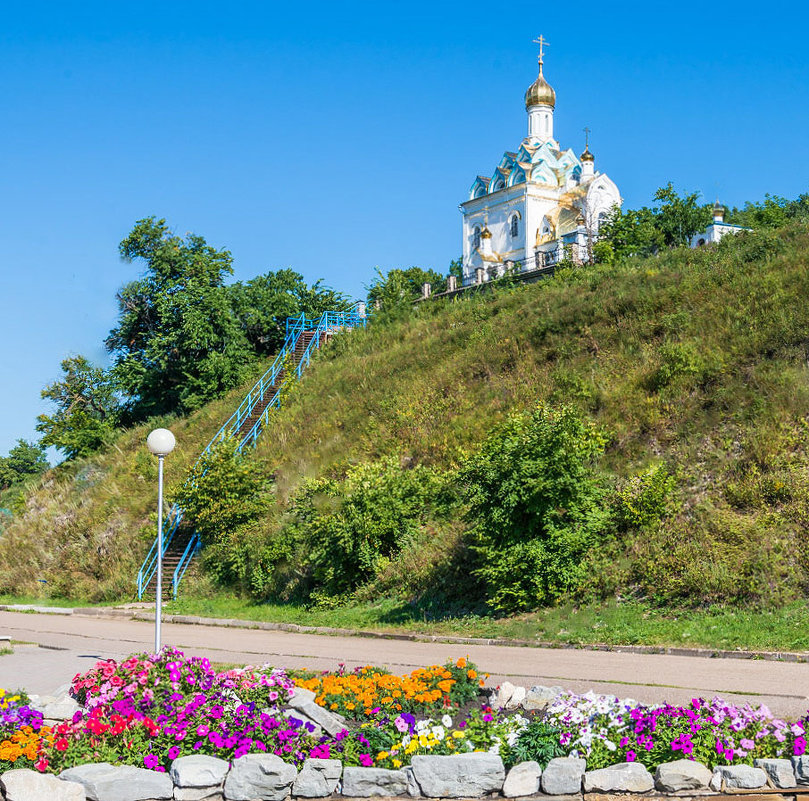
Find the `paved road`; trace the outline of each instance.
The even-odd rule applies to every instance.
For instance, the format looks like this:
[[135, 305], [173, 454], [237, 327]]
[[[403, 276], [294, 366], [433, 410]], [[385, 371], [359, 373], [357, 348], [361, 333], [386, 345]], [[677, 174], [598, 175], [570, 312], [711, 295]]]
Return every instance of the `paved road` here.
[[[709, 697], [718, 693], [729, 699], [768, 704], [776, 714], [794, 716], [806, 714], [809, 702], [809, 664], [748, 660], [480, 645], [457, 645], [175, 624], [164, 624], [164, 642], [180, 647], [188, 654], [208, 656], [212, 661], [243, 664], [271, 664], [296, 668], [333, 669], [342, 661], [350, 667], [367, 664], [386, 666], [397, 673], [467, 654], [481, 669], [491, 673], [490, 682], [496, 684], [506, 679], [527, 686], [535, 684], [560, 685], [575, 692], [593, 690], [649, 702], [686, 702], [693, 697]], [[0, 688], [24, 688], [37, 693], [49, 693], [102, 657], [119, 659], [137, 651], [152, 650], [153, 625], [143, 621], [0, 611], [0, 632], [40, 647], [17, 645], [14, 654], [0, 657]]]

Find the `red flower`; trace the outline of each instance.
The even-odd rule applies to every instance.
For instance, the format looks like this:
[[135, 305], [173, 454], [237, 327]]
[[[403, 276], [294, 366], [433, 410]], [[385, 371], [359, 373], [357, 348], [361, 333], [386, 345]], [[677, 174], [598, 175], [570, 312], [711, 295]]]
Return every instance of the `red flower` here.
[[56, 750], [60, 751], [64, 751], [68, 748], [69, 744], [68, 740], [64, 738], [59, 738], [61, 739], [56, 740], [54, 744]]

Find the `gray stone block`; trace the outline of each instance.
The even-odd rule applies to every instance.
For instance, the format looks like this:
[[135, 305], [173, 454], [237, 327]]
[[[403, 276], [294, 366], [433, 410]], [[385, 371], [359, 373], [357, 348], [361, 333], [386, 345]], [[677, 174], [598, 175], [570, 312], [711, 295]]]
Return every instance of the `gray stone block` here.
[[342, 762], [338, 759], [331, 759], [309, 758], [304, 763], [292, 787], [292, 795], [296, 797], [313, 798], [325, 797], [330, 795], [335, 791], [342, 773]]
[[64, 781], [52, 775], [44, 774], [28, 769], [12, 769], [0, 775], [0, 786], [6, 801], [56, 801], [85, 801], [86, 797], [85, 789], [81, 784], [69, 781]]
[[341, 716], [329, 711], [313, 702], [308, 701], [295, 708], [297, 712], [304, 716], [321, 728], [328, 734], [333, 736], [342, 730], [346, 728], [346, 720]]
[[407, 794], [408, 786], [407, 776], [404, 770], [389, 770], [380, 768], [347, 766], [343, 769], [342, 782], [342, 795], [353, 797], [395, 796]]
[[539, 686], [533, 686], [527, 693], [522, 705], [525, 710], [543, 710], [563, 692], [563, 688], [556, 686], [551, 687]]
[[174, 801], [224, 801], [223, 788], [216, 788], [209, 787], [205, 788], [187, 788], [175, 787], [174, 794]]
[[422, 755], [414, 756], [410, 762], [414, 775], [423, 795], [434, 798], [469, 798], [480, 797], [489, 793], [501, 791], [505, 778], [505, 770], [500, 756], [488, 753], [470, 753], [444, 756]]
[[211, 756], [198, 754], [180, 757], [172, 762], [169, 773], [171, 779], [176, 786], [182, 788], [221, 788], [229, 768], [229, 763], [224, 760]]
[[583, 778], [586, 768], [586, 761], [580, 758], [568, 757], [553, 758], [544, 770], [541, 777], [541, 787], [543, 792], [550, 795], [569, 795], [581, 792]]
[[297, 776], [297, 769], [274, 754], [248, 754], [234, 761], [224, 783], [224, 796], [229, 801], [282, 801], [290, 796], [290, 789]]
[[164, 801], [173, 798], [173, 784], [167, 773], [161, 773], [132, 766], [113, 766], [106, 762], [81, 765], [64, 771], [60, 775], [60, 779], [80, 783], [84, 788], [88, 801]]
[[584, 772], [583, 788], [585, 792], [628, 792], [643, 793], [654, 789], [654, 779], [644, 765], [636, 762], [625, 762], [601, 769]]
[[539, 791], [541, 772], [540, 764], [535, 761], [526, 761], [516, 765], [510, 769], [503, 784], [502, 793], [506, 798], [514, 798], [534, 795]]
[[655, 775], [655, 784], [658, 790], [665, 792], [675, 792], [694, 789], [707, 789], [712, 777], [712, 771], [704, 764], [686, 759], [682, 759], [662, 764], [657, 767]]
[[772, 787], [784, 789], [796, 787], [796, 778], [791, 759], [766, 758], [754, 760], [754, 766], [765, 771]]
[[719, 766], [715, 767], [710, 787], [716, 791], [740, 789], [757, 789], [767, 786], [767, 774], [760, 768], [747, 765], [735, 765], [733, 766]]

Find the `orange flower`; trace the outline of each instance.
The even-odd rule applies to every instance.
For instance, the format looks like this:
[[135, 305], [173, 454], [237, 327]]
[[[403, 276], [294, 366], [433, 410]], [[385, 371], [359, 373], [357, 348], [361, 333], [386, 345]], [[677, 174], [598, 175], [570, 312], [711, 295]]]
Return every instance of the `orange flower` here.
[[456, 665], [457, 668], [461, 669], [465, 668], [467, 663], [465, 658], [462, 657], [457, 660]]

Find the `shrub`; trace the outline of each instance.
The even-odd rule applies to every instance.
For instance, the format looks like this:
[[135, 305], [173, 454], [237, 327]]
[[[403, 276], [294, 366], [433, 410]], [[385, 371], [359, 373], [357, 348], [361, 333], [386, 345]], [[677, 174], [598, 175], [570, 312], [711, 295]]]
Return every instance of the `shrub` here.
[[514, 415], [490, 434], [477, 454], [469, 459], [462, 473], [467, 488], [474, 546], [480, 561], [476, 573], [486, 582], [490, 607], [501, 612], [517, 612], [549, 603], [581, 583], [581, 559], [606, 527], [608, 515], [601, 504], [603, 494], [593, 464], [603, 451], [606, 439], [596, 427], [583, 421], [569, 406], [552, 409], [541, 405], [532, 412]]
[[674, 478], [663, 465], [656, 465], [638, 475], [634, 476], [617, 492], [616, 505], [617, 522], [624, 527], [646, 528], [658, 522], [667, 513], [676, 483]]
[[310, 585], [307, 590], [319, 589], [328, 595], [338, 595], [350, 591], [378, 575], [403, 548], [414, 539], [420, 528], [430, 517], [446, 508], [448, 501], [445, 479], [437, 472], [422, 466], [402, 470], [398, 457], [387, 457], [377, 462], [350, 467], [343, 479], [325, 478], [309, 482], [295, 497], [291, 506], [289, 528], [304, 552], [304, 562], [309, 572]]

